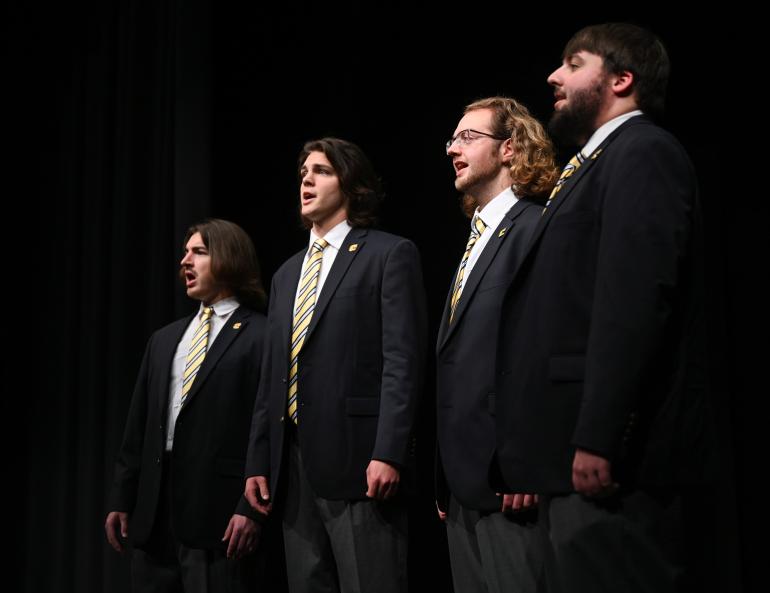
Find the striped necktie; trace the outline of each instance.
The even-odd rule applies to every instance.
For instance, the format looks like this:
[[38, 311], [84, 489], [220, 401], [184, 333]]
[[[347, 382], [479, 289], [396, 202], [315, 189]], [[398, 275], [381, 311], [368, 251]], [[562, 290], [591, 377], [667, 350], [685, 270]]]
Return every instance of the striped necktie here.
[[207, 352], [208, 342], [211, 324], [210, 320], [214, 312], [213, 307], [204, 307], [200, 323], [195, 331], [187, 356], [183, 377], [181, 403], [184, 404], [187, 396], [190, 391], [196, 376], [202, 364]]
[[545, 212], [568, 179], [569, 179], [585, 160], [581, 150], [575, 155], [574, 155], [563, 169], [559, 178], [549, 197], [549, 198], [543, 210], [543, 214]]
[[324, 239], [318, 239], [312, 245], [311, 252], [303, 269], [299, 284], [299, 290], [295, 301], [291, 340], [290, 364], [288, 378], [288, 414], [296, 425], [298, 421], [297, 392], [298, 386], [298, 359], [313, 313], [317, 297], [317, 289], [323, 257], [323, 251], [328, 244]]
[[477, 214], [474, 215], [472, 222], [472, 229], [457, 273], [450, 304], [450, 324], [453, 320], [453, 317], [462, 292], [465, 269], [471, 252], [473, 247], [486, 228], [486, 225]]

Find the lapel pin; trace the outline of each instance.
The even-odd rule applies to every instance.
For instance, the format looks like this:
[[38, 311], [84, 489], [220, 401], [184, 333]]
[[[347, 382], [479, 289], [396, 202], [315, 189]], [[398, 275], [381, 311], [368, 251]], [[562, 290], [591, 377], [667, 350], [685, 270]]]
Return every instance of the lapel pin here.
[[593, 153], [591, 157], [592, 160], [595, 160], [603, 150], [604, 149], [599, 149]]
[[356, 242], [355, 244], [351, 244], [348, 249], [349, 252], [354, 252], [357, 250], [358, 246], [358, 245]]
[[505, 228], [501, 229], [498, 235], [498, 237], [502, 237], [506, 232], [507, 231], [507, 227], [503, 227]]
[[238, 329], [240, 328], [242, 324], [241, 322], [236, 322], [238, 323], [234, 323], [232, 327], [237, 330]]

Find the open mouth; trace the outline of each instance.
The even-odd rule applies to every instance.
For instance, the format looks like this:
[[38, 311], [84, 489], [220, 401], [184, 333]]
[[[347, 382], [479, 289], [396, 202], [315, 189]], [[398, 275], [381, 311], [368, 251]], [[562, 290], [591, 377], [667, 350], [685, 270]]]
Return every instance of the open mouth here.
[[468, 164], [462, 161], [457, 161], [453, 162], [456, 174], [457, 175], [458, 174], [464, 169], [468, 167]]

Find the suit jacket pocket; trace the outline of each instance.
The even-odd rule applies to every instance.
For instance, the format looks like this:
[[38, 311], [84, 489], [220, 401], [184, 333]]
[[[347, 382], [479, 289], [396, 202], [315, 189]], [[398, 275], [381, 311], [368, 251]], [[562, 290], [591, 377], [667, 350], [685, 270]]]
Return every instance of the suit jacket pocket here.
[[509, 272], [501, 274], [500, 273], [484, 277], [481, 281], [477, 290], [477, 292], [481, 292], [495, 288], [509, 285], [513, 279], [514, 273], [512, 272]]
[[379, 410], [380, 402], [379, 398], [371, 397], [348, 397], [346, 400], [346, 411], [348, 416], [375, 416], [379, 415]]
[[585, 357], [580, 355], [563, 355], [561, 356], [554, 356], [550, 358], [548, 371], [549, 379], [554, 382], [581, 382], [584, 380], [585, 366]]
[[217, 458], [215, 461], [215, 469], [218, 474], [222, 475], [243, 477], [245, 470], [245, 459], [221, 458]]

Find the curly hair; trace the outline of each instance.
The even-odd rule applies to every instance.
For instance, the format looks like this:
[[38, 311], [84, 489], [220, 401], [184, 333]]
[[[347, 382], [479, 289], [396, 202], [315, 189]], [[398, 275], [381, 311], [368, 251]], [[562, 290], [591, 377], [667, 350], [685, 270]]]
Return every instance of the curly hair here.
[[475, 101], [466, 107], [464, 113], [481, 109], [489, 109], [493, 111], [492, 132], [496, 135], [510, 137], [513, 144], [514, 154], [510, 166], [513, 188], [518, 196], [541, 196], [551, 191], [561, 173], [555, 163], [555, 152], [551, 141], [540, 122], [532, 116], [524, 105], [512, 98], [496, 96]]

